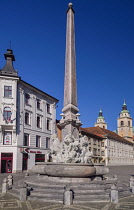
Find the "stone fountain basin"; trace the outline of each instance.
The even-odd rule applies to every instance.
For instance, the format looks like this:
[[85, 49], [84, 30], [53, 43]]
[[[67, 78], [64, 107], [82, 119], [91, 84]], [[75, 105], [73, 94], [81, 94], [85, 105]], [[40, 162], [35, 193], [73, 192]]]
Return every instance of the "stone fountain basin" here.
[[76, 163], [55, 163], [47, 162], [45, 163], [36, 163], [36, 164], [32, 169], [34, 173], [48, 175], [46, 176], [59, 177], [67, 177], [74, 178], [72, 177], [79, 178], [85, 178], [96, 175], [102, 175], [108, 173], [108, 168], [103, 165], [95, 165], [91, 163], [86, 164]]

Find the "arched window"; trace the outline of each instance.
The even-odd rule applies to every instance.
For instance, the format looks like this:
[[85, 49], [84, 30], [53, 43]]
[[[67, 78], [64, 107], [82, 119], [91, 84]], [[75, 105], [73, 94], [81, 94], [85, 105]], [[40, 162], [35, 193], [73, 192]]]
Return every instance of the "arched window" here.
[[3, 111], [3, 120], [10, 121], [11, 119], [11, 113], [12, 115], [10, 107], [5, 107]]
[[123, 120], [122, 122], [121, 120], [121, 126], [125, 125], [124, 124]]

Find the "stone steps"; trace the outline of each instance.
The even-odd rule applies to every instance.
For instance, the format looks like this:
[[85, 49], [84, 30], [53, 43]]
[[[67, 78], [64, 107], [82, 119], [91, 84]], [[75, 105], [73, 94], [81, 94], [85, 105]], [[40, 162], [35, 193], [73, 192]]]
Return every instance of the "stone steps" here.
[[105, 194], [105, 190], [84, 190], [78, 189], [80, 190], [75, 190], [74, 193], [77, 194], [84, 194], [82, 195], [89, 194]]
[[28, 199], [29, 200], [39, 200], [44, 202], [53, 203], [59, 203], [63, 204], [63, 199], [59, 199], [49, 198], [48, 197], [46, 198], [42, 196], [38, 197], [39, 196], [31, 196], [33, 197], [29, 196]]
[[[32, 179], [32, 180], [31, 182], [30, 178], [29, 178], [25, 180], [28, 184], [33, 184], [31, 185], [36, 184], [40, 184], [44, 186], [49, 185], [47, 184], [64, 186], [68, 184], [69, 182], [52, 181], [46, 179], [45, 181], [45, 179], [41, 179], [37, 178], [36, 179]], [[93, 187], [97, 185], [101, 186], [102, 185], [111, 185], [115, 183], [115, 181], [114, 181], [100, 180], [102, 181], [97, 181], [81, 182], [75, 182], [71, 183], [71, 186], [76, 186], [81, 185], [79, 186], [87, 185]]]
[[31, 180], [33, 181], [29, 180], [26, 180], [26, 184], [27, 183], [30, 185], [40, 185], [45, 186], [51, 184], [49, 185], [61, 186], [61, 187], [66, 185], [69, 183], [63, 182], [65, 183], [55, 182], [51, 182], [47, 180], [40, 180], [36, 179], [38, 180]]
[[[110, 197], [111, 187], [115, 181], [111, 181], [104, 180], [100, 181], [94, 181], [86, 183], [71, 183], [70, 186], [74, 193], [74, 198], [72, 203], [77, 204], [81, 203], [82, 204], [94, 202], [95, 203], [106, 202], [110, 202]], [[63, 205], [63, 195], [65, 186], [69, 183], [53, 182], [51, 182], [47, 180], [39, 178], [35, 179], [32, 179], [29, 177], [25, 179], [25, 180], [28, 185], [29, 191], [30, 189], [30, 195], [28, 196], [28, 200], [40, 200], [46, 202], [58, 203], [62, 203]], [[122, 198], [126, 197], [131, 195], [131, 191], [130, 193], [129, 188], [126, 184], [118, 183], [117, 182], [117, 187], [119, 191], [119, 199]], [[16, 185], [12, 187], [14, 188], [10, 190], [9, 193], [13, 194], [19, 198], [20, 194], [20, 187], [15, 184]]]
[[[57, 189], [59, 190], [55, 189], [48, 189], [34, 188], [32, 192], [31, 190], [31, 194], [35, 193], [44, 194], [52, 193], [52, 194], [56, 193], [60, 193], [63, 194], [64, 193], [64, 189]], [[75, 190], [74, 193], [78, 195], [81, 194], [79, 195], [84, 195], [88, 194], [89, 195], [96, 195], [105, 194], [106, 193], [105, 190], [84, 190], [78, 189], [80, 190]]]
[[95, 186], [86, 185], [84, 186], [73, 186], [71, 187], [74, 191], [79, 190], [104, 190], [105, 188], [105, 186], [103, 185], [98, 185], [100, 186], [95, 185]]
[[94, 194], [89, 195], [91, 194], [85, 195], [80, 195], [74, 194], [74, 200], [79, 200], [77, 201], [81, 200], [79, 201], [93, 200], [97, 200], [95, 201], [102, 200], [110, 200], [110, 195], [109, 194], [105, 194], [101, 195], [102, 194], [98, 195]]
[[29, 185], [28, 183], [28, 186], [34, 189], [55, 189], [60, 190], [64, 189], [65, 186], [51, 185], [47, 184], [49, 185], [43, 185], [37, 184]]
[[[74, 183], [70, 184], [70, 188], [73, 190], [74, 194], [74, 201], [75, 203], [90, 202], [110, 202], [110, 198], [109, 193], [106, 193], [105, 189], [105, 185], [101, 185], [94, 183], [84, 183], [82, 184], [78, 183]], [[29, 187], [31, 186], [33, 189], [34, 190], [30, 192], [30, 196], [27, 198], [31, 200], [37, 199], [40, 200], [47, 202], [56, 202], [63, 203], [63, 198], [64, 188], [66, 185], [66, 183], [62, 184], [63, 185], [58, 185], [58, 183], [37, 183], [27, 182]]]
[[[110, 198], [109, 194], [105, 195], [99, 195], [98, 193], [98, 195], [94, 193], [95, 194], [90, 195], [74, 194], [74, 198], [73, 203], [95, 202], [110, 202]], [[30, 200], [35, 200], [33, 199], [42, 200], [46, 202], [54, 202], [63, 203], [63, 193], [61, 194], [56, 194], [52, 193], [42, 194], [42, 192], [37, 192], [31, 191], [31, 193], [29, 197], [27, 198]]]
[[125, 191], [123, 192], [119, 192], [119, 198], [122, 198], [127, 197], [132, 195], [133, 194], [129, 191]]
[[[57, 193], [63, 193], [64, 191], [64, 189], [57, 189], [59, 190], [51, 188], [49, 189], [50, 188], [44, 189], [39, 188], [35, 188], [34, 187], [33, 192], [39, 193], [37, 192], [44, 194], [49, 193], [53, 193], [51, 194], [59, 192]], [[31, 192], [32, 192], [32, 191], [31, 190]]]
[[73, 204], [85, 204], [85, 206], [87, 202], [87, 204], [90, 203], [109, 203], [110, 202], [109, 198], [108, 200], [85, 200], [83, 201], [79, 200], [75, 200], [74, 199]]
[[31, 197], [35, 196], [36, 197], [40, 197], [40, 196], [45, 198], [49, 198], [62, 199], [63, 201], [63, 193], [61, 194], [54, 193], [56, 194], [52, 193], [48, 193], [42, 194], [42, 192], [37, 192], [31, 191], [30, 195]]
[[[39, 183], [27, 182], [29, 181], [25, 182], [29, 185], [28, 186], [33, 188], [34, 189], [38, 188], [43, 189], [52, 189], [54, 188], [58, 190], [58, 189], [62, 189], [60, 190], [64, 189], [64, 187], [69, 183], [65, 183], [61, 185], [61, 184], [60, 182], [58, 186], [58, 183]], [[84, 190], [82, 191], [87, 190], [104, 190], [106, 188], [105, 185], [93, 184], [88, 183], [87, 185], [86, 183], [84, 184], [75, 183], [77, 184], [72, 183], [74, 184], [70, 184], [71, 189], [75, 191], [76, 190]]]

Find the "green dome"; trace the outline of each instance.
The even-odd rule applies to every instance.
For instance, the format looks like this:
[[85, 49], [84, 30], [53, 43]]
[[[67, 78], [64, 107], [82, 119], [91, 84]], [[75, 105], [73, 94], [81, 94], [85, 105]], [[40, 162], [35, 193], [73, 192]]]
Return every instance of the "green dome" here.
[[129, 113], [129, 111], [127, 110], [122, 110], [121, 113]]
[[104, 117], [103, 116], [99, 116], [98, 119], [104, 119]]

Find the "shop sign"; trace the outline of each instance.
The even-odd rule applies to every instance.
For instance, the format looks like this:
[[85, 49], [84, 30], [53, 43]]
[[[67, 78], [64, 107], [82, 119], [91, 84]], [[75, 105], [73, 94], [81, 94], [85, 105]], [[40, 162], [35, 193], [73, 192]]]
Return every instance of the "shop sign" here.
[[11, 145], [12, 137], [12, 132], [4, 132], [4, 144], [7, 145]]
[[25, 153], [29, 153], [42, 154], [42, 152], [40, 151], [32, 150], [28, 148], [20, 148], [20, 152]]

